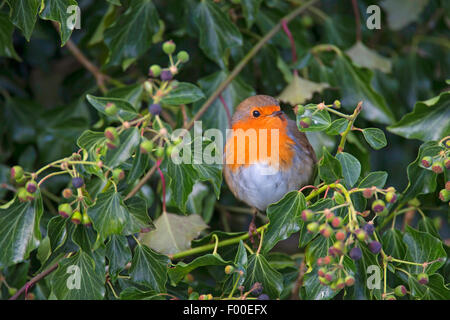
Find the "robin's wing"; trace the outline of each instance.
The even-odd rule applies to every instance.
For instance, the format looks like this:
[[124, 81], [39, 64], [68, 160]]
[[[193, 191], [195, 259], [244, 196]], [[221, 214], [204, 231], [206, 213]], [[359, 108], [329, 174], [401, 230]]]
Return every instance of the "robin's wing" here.
[[313, 159], [313, 163], [316, 163], [317, 161], [316, 155], [314, 150], [308, 140], [305, 133], [299, 131], [295, 121], [288, 119], [288, 133], [291, 138], [295, 141], [297, 146], [301, 148], [300, 152], [305, 152]]

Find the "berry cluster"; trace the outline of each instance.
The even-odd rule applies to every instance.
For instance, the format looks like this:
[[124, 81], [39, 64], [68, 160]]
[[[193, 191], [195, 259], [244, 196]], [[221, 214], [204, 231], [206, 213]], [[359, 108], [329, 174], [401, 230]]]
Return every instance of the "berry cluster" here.
[[[421, 166], [427, 170], [431, 170], [437, 174], [445, 173], [445, 169], [446, 170], [450, 169], [450, 149], [447, 148], [447, 150], [443, 150], [438, 154], [434, 156], [426, 156], [421, 159]], [[445, 188], [440, 190], [439, 195], [439, 199], [443, 202], [450, 202], [450, 181], [446, 181]], [[448, 177], [448, 175], [445, 176]]]

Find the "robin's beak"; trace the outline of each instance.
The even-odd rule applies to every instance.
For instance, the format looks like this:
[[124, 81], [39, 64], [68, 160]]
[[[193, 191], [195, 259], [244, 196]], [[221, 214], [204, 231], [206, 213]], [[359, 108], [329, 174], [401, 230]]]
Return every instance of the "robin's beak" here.
[[275, 111], [269, 116], [275, 117], [279, 117], [281, 118], [284, 114], [284, 112], [282, 111]]

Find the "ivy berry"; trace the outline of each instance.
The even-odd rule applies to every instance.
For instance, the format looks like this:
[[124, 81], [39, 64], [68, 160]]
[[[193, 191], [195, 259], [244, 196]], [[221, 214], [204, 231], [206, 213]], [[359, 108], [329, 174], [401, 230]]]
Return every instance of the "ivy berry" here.
[[72, 179], [72, 183], [73, 187], [77, 189], [83, 187], [84, 183], [83, 179], [80, 177], [75, 177], [73, 178]]

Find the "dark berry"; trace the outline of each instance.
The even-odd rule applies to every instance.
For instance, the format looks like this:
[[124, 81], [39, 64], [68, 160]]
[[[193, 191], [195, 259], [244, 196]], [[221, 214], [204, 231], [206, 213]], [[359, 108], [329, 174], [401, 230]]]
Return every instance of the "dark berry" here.
[[269, 296], [266, 294], [262, 294], [258, 296], [258, 300], [270, 300]]
[[367, 223], [367, 224], [363, 226], [363, 230], [369, 235], [371, 236], [373, 234], [374, 230], [375, 229], [373, 224], [371, 223]]
[[26, 190], [30, 193], [35, 193], [37, 189], [37, 185], [35, 181], [33, 180], [29, 181], [28, 181], [26, 185]]
[[258, 282], [257, 282], [253, 285], [252, 290], [252, 294], [256, 296], [258, 296], [262, 294], [263, 288], [262, 284]]
[[362, 252], [360, 248], [358, 247], [353, 247], [350, 251], [349, 255], [351, 259], [356, 260], [354, 261], [361, 259], [362, 255]]
[[383, 200], [379, 199], [380, 200], [375, 200], [372, 205], [372, 209], [375, 213], [379, 213], [383, 211], [385, 208], [385, 204]]
[[156, 115], [155, 116], [160, 114], [162, 110], [161, 105], [157, 103], [156, 103], [149, 105], [149, 111], [152, 115]]
[[172, 72], [169, 70], [162, 70], [160, 76], [161, 80], [164, 81], [170, 81], [173, 77]]
[[380, 243], [377, 241], [374, 241], [370, 242], [368, 246], [370, 250], [373, 254], [378, 254], [380, 251], [382, 247]]
[[79, 189], [77, 188], [81, 188], [84, 184], [84, 182], [82, 178], [80, 177], [75, 177], [73, 178], [72, 179], [72, 183], [73, 187]]

